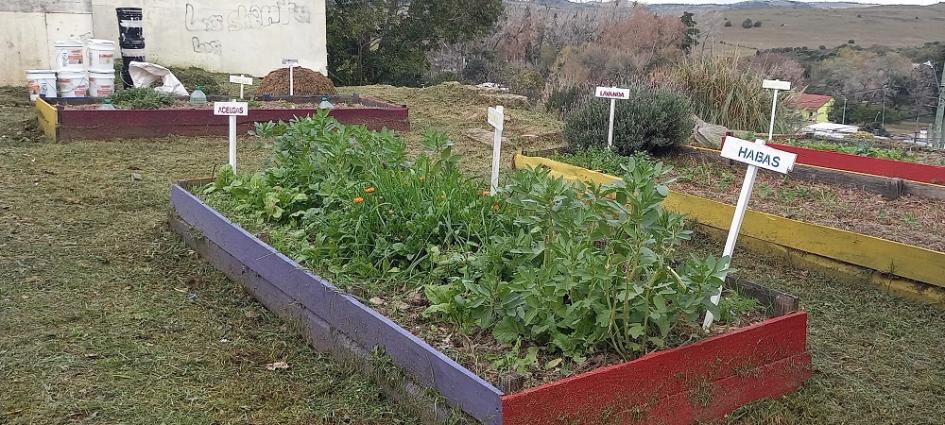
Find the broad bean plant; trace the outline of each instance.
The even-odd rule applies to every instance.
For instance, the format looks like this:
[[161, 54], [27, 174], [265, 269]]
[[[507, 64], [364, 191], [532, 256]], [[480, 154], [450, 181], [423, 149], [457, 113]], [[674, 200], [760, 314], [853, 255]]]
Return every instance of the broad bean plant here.
[[291, 122], [257, 125], [256, 134], [273, 142], [274, 153], [266, 168], [253, 174], [236, 174], [227, 168], [202, 192], [211, 204], [243, 220], [272, 228], [274, 245], [311, 269], [364, 281], [364, 292], [380, 295], [394, 291], [421, 289], [431, 303], [424, 313], [429, 321], [450, 320], [469, 332], [484, 330], [515, 347], [540, 347], [576, 361], [608, 347], [626, 359], [666, 346], [675, 329], [692, 324], [707, 311], [717, 311], [708, 299], [721, 284], [728, 267], [727, 259], [703, 258], [678, 259], [677, 247], [690, 236], [683, 216], [662, 210], [661, 203], [668, 194], [668, 167], [644, 157], [630, 158], [622, 166], [621, 181], [603, 186], [568, 181], [551, 176], [548, 170], [519, 171], [509, 174], [496, 196], [489, 195], [486, 183], [461, 173], [451, 142], [442, 134], [428, 133], [422, 141], [423, 153], [408, 156], [406, 141], [391, 132], [372, 132], [360, 126], [344, 126], [324, 114]]

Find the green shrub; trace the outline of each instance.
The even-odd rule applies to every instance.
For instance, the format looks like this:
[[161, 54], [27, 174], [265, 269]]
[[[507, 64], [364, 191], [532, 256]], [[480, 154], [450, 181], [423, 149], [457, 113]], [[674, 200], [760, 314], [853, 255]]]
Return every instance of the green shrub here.
[[582, 90], [586, 89], [576, 86], [568, 86], [553, 89], [545, 103], [546, 111], [555, 113], [562, 116], [570, 111], [579, 102], [582, 97]]
[[173, 105], [175, 98], [167, 93], [159, 92], [149, 87], [143, 88], [133, 88], [117, 91], [108, 97], [116, 108], [123, 109], [160, 109], [161, 107]]
[[749, 29], [753, 27], [753, 22], [750, 18], [746, 18], [742, 23], [742, 27], [746, 29]]
[[[629, 100], [617, 100], [614, 123], [614, 147], [619, 154], [627, 155], [641, 151], [656, 153], [663, 152], [675, 146], [686, 143], [692, 132], [693, 124], [689, 99], [680, 94], [664, 88], [632, 87]], [[565, 139], [571, 148], [606, 147], [610, 103], [607, 99], [588, 99], [588, 101], [567, 116], [563, 133]]]

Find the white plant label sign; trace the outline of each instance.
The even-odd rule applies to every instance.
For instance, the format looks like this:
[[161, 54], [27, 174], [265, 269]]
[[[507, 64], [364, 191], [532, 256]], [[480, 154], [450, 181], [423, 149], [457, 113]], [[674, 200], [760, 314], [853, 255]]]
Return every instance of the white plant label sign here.
[[229, 79], [230, 83], [239, 84], [240, 86], [240, 99], [244, 99], [244, 85], [253, 85], [253, 80], [251, 77], [247, 77], [243, 75], [230, 75]]
[[755, 143], [729, 136], [725, 140], [721, 152], [722, 157], [777, 172], [782, 174], [786, 174], [792, 170], [796, 159], [797, 155], [793, 153], [779, 150], [756, 142]]
[[605, 98], [610, 99], [610, 103], [609, 122], [607, 144], [608, 149], [612, 149], [613, 143], [614, 124], [616, 101], [619, 100], [624, 100], [629, 99], [631, 90], [614, 87], [596, 87], [595, 96], [599, 98]]
[[229, 78], [230, 83], [245, 85], [252, 85], [253, 81], [252, 77], [247, 77], [243, 75], [231, 75]]
[[236, 171], [236, 142], [237, 116], [248, 116], [248, 103], [232, 101], [233, 102], [214, 102], [213, 108], [214, 110], [214, 115], [221, 116], [228, 116], [229, 124], [229, 164], [234, 172]]
[[490, 182], [490, 194], [495, 195], [498, 187], [500, 158], [502, 138], [502, 133], [504, 126], [504, 106], [497, 106], [495, 107], [489, 107], [487, 113], [487, 121], [494, 129], [493, 153], [492, 164], [492, 172]]
[[248, 102], [236, 102], [232, 101], [230, 102], [214, 102], [214, 115], [223, 116], [248, 116]]
[[596, 89], [595, 96], [601, 98], [619, 99], [624, 100], [629, 99], [630, 93], [630, 89], [625, 89], [613, 87], [597, 87]]

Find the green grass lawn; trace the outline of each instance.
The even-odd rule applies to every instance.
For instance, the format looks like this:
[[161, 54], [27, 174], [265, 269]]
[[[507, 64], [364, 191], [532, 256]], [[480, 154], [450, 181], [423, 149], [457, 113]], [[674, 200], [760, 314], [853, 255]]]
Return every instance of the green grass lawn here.
[[[0, 423], [127, 423], [392, 424], [417, 422], [409, 413], [384, 397], [375, 384], [308, 347], [303, 339], [189, 250], [166, 226], [169, 186], [175, 180], [206, 175], [226, 161], [225, 139], [168, 138], [163, 140], [96, 142], [55, 145], [36, 141], [27, 125], [31, 113], [25, 105], [13, 100], [20, 92], [3, 90], [0, 103]], [[843, 284], [739, 251], [734, 262], [743, 276], [798, 295], [811, 317], [809, 347], [814, 359], [814, 377], [801, 390], [782, 399], [754, 404], [735, 412], [726, 422], [742, 424], [941, 424], [945, 414], [945, 312], [887, 296], [874, 287]], [[461, 119], [484, 122], [485, 108], [465, 103], [450, 114], [422, 115], [430, 105], [419, 105], [414, 112], [415, 132]], [[267, 152], [253, 140], [240, 142], [240, 167], [257, 167]], [[407, 89], [371, 88], [371, 94], [408, 102], [430, 101]], [[722, 248], [714, 241], [698, 240], [688, 246], [694, 252], [718, 253]], [[489, 146], [454, 135], [464, 151], [489, 151]], [[288, 370], [268, 371], [265, 364], [285, 360]], [[470, 169], [482, 171], [486, 164], [472, 163]]]

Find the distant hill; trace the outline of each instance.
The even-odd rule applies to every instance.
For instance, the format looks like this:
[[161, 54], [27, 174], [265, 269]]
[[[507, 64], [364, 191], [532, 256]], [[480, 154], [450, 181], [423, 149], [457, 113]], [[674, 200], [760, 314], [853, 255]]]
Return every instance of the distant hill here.
[[[650, 9], [659, 12], [689, 11], [694, 13], [699, 12], [765, 8], [788, 9], [833, 9], [869, 7], [869, 4], [846, 2], [833, 2], [811, 3], [789, 0], [750, 0], [746, 1], [728, 4], [688, 4], [678, 3], [656, 4], [646, 4]], [[560, 10], [575, 10], [598, 7], [613, 7], [611, 2], [588, 1], [579, 3], [566, 0], [506, 0], [505, 3], [513, 5], [530, 5]], [[631, 7], [633, 2], [625, 2], [623, 7]]]
[[[820, 46], [833, 47], [844, 44], [852, 44], [864, 47], [874, 46], [903, 47], [919, 46], [927, 42], [945, 42], [945, 2], [930, 6], [892, 5], [824, 9], [819, 7], [786, 8], [780, 7], [740, 8], [696, 12], [696, 20], [704, 35], [708, 35], [710, 45], [721, 52], [733, 49], [734, 43], [744, 47], [741, 53], [752, 54], [754, 49], [764, 49], [784, 47], [806, 47], [815, 49]], [[746, 19], [762, 22], [761, 27], [746, 29], [740, 25]], [[732, 26], [725, 26], [725, 21], [731, 22]]]
[[[751, 0], [729, 4], [664, 4], [646, 5], [652, 10], [661, 14], [681, 15], [684, 10], [695, 13], [698, 26], [708, 38], [705, 48], [715, 54], [727, 54], [737, 49], [742, 54], [753, 54], [754, 50], [789, 47], [806, 47], [815, 49], [820, 46], [833, 47], [844, 44], [853, 44], [865, 47], [876, 45], [891, 47], [911, 47], [934, 41], [945, 42], [945, 2], [929, 6], [903, 5], [874, 5], [846, 2], [811, 3], [789, 0]], [[506, 5], [523, 7], [528, 5], [563, 11], [575, 11], [614, 6], [611, 2], [592, 2], [576, 3], [566, 0], [505, 0]], [[742, 28], [741, 23], [746, 19], [762, 22], [761, 26], [748, 29]], [[632, 2], [624, 1], [625, 7], [631, 7]], [[724, 26], [727, 20], [731, 26]]]

